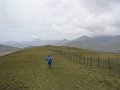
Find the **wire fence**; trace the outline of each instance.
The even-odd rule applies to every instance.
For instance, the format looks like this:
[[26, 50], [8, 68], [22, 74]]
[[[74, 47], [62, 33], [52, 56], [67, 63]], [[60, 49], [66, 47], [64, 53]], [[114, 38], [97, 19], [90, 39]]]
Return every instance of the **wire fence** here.
[[86, 52], [87, 53], [83, 53], [71, 52], [67, 51], [58, 49], [50, 49], [50, 48], [48, 49], [54, 53], [57, 53], [67, 58], [82, 64], [88, 65], [94, 67], [103, 68], [108, 69], [114, 71], [114, 73], [120, 73], [120, 58], [118, 57], [113, 57], [107, 56], [109, 57], [104, 57], [96, 56], [98, 57], [90, 55]]

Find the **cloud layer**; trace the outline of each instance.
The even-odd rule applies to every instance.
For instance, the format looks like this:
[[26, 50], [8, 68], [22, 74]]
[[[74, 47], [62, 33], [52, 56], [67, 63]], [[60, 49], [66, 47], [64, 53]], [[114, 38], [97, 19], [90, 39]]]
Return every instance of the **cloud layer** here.
[[[7, 32], [7, 33], [13, 30], [13, 31], [17, 33], [22, 32], [26, 32], [26, 35], [37, 37], [41, 35], [37, 34], [42, 32], [41, 38], [42, 37], [46, 39], [49, 39], [49, 35], [55, 35], [51, 37], [53, 38], [58, 38], [62, 37], [64, 38], [68, 37], [69, 38], [73, 38], [81, 36], [86, 34], [87, 35], [93, 36], [102, 35], [120, 35], [120, 0], [1, 0], [0, 3], [0, 32]], [[47, 36], [45, 35], [48, 34]]]

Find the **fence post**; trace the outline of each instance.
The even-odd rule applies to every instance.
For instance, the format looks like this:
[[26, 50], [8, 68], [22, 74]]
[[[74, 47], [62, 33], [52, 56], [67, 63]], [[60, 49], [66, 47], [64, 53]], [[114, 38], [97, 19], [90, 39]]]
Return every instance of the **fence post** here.
[[89, 57], [87, 55], [87, 66], [89, 63]]
[[79, 60], [81, 64], [81, 55], [79, 55]]
[[74, 54], [72, 54], [72, 60], [74, 60]]
[[115, 65], [117, 68], [117, 62], [118, 58], [116, 56]]
[[68, 56], [69, 58], [70, 54], [68, 51]]
[[92, 55], [91, 57], [91, 67], [92, 65]]
[[66, 51], [64, 51], [64, 56], [66, 56]]
[[85, 64], [85, 60], [86, 60], [85, 56], [83, 57], [84, 61], [84, 65]]
[[88, 57], [86, 52], [86, 64], [88, 64]]
[[64, 55], [64, 51], [62, 51], [62, 55]]
[[109, 70], [110, 68], [110, 63], [111, 65], [110, 58], [111, 57], [108, 57], [109, 63]]
[[98, 58], [98, 68], [99, 66], [99, 56]]
[[66, 51], [66, 58], [68, 54], [67, 53]]
[[104, 68], [104, 59], [102, 59], [102, 68]]
[[78, 57], [78, 63], [79, 61], [79, 53], [77, 57]]

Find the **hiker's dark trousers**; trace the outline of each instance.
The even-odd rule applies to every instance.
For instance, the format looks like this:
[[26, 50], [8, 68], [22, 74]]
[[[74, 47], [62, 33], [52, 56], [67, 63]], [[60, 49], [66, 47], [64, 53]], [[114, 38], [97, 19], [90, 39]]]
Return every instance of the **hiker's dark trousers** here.
[[48, 65], [51, 66], [51, 62], [48, 62]]

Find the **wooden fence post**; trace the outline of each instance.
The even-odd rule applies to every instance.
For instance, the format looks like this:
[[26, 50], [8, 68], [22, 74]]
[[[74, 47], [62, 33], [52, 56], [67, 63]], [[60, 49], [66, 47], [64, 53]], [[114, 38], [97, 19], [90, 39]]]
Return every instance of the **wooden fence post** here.
[[67, 52], [65, 52], [65, 56], [67, 57]]
[[115, 65], [116, 66], [117, 66], [117, 62], [118, 58], [116, 56]]
[[62, 51], [62, 56], [64, 53], [64, 51]]
[[66, 56], [66, 50], [64, 53], [64, 56]]
[[102, 59], [102, 68], [104, 68], [104, 59]]
[[88, 57], [86, 52], [86, 64], [88, 64]]
[[81, 64], [81, 55], [79, 55], [79, 60]]
[[99, 61], [100, 61], [98, 56], [98, 68], [99, 66]]
[[108, 57], [109, 63], [108, 61], [109, 66], [109, 70], [111, 65], [109, 64], [111, 64], [110, 59], [110, 58], [111, 57]]
[[77, 55], [78, 59], [78, 63], [79, 61], [79, 54]]
[[74, 60], [74, 54], [72, 54], [72, 60]]
[[90, 61], [92, 67], [92, 55], [91, 57], [91, 63]]
[[84, 55], [84, 57], [84, 63], [85, 65], [85, 61], [86, 59]]

